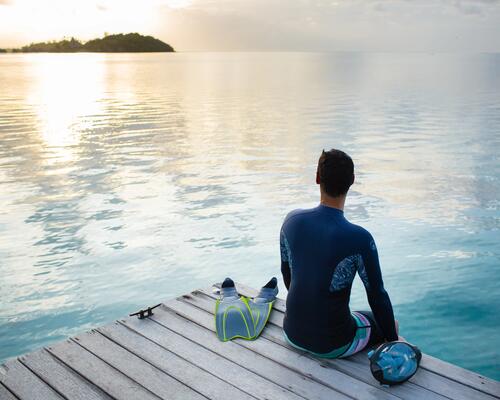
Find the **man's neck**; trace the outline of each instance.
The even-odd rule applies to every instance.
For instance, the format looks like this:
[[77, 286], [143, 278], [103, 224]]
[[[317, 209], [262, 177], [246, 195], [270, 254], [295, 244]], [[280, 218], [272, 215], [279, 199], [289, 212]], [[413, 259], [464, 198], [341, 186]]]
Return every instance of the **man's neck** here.
[[332, 197], [327, 195], [323, 193], [321, 193], [320, 205], [321, 204], [325, 206], [335, 208], [343, 211], [344, 209], [345, 202], [346, 198], [346, 196]]

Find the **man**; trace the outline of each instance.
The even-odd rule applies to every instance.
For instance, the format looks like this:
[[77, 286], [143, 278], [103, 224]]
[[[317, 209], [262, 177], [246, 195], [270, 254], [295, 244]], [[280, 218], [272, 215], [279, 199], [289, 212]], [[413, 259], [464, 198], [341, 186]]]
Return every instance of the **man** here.
[[[376, 245], [370, 233], [362, 227], [350, 223], [344, 216], [343, 211], [347, 193], [355, 178], [353, 161], [347, 154], [339, 150], [333, 149], [322, 153], [318, 163], [316, 183], [320, 185], [321, 199], [319, 206], [311, 209], [293, 211], [287, 215], [280, 233], [281, 268], [285, 285], [288, 290], [286, 313], [283, 325], [285, 336], [289, 343], [295, 347], [321, 357], [331, 358], [346, 357], [360, 351], [368, 345], [388, 341], [399, 340], [391, 303], [383, 284]], [[372, 312], [350, 312], [349, 302], [352, 283], [357, 272], [364, 285]]]

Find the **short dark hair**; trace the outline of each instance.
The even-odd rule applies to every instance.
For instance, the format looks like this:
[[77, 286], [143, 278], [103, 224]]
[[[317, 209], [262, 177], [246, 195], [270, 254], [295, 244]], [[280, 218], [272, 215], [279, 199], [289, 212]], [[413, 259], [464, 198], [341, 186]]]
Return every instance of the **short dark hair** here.
[[351, 157], [344, 152], [336, 149], [330, 149], [332, 150], [322, 152], [318, 162], [318, 169], [317, 169], [321, 187], [330, 197], [337, 197], [346, 194], [354, 180], [354, 165]]

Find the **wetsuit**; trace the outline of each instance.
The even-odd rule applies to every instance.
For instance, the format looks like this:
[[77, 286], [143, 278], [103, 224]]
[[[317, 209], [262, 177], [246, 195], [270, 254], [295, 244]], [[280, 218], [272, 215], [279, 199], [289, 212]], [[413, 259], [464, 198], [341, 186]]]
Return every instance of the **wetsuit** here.
[[[370, 342], [386, 340], [390, 341], [398, 339], [391, 302], [383, 284], [375, 242], [367, 230], [348, 221], [341, 210], [322, 205], [311, 209], [292, 211], [286, 218], [281, 229], [280, 239], [281, 257], [281, 268], [285, 285], [289, 291], [286, 303], [286, 311], [283, 327], [287, 339], [295, 346], [320, 355], [333, 353], [335, 357], [347, 353], [352, 354]], [[350, 291], [357, 271], [366, 289], [369, 303], [373, 313], [351, 314], [349, 307]], [[371, 326], [371, 331], [363, 346], [355, 343], [359, 331], [365, 326]]]

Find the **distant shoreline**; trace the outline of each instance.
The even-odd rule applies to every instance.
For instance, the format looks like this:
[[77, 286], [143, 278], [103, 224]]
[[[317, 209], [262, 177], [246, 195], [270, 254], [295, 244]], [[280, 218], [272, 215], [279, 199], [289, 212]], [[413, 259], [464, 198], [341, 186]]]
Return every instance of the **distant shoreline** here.
[[143, 54], [166, 53], [179, 53], [176, 51], [172, 52], [168, 52], [162, 51], [163, 52], [155, 51], [98, 51], [100, 52], [94, 51], [86, 51], [70, 52], [72, 51], [65, 52], [43, 51], [32, 52], [20, 51], [13, 51], [13, 49], [0, 49], [0, 55], [9, 55], [32, 54]]
[[158, 39], [151, 36], [144, 36], [137, 33], [130, 33], [126, 34], [119, 34], [107, 35], [102, 38], [94, 39], [84, 42], [74, 38], [57, 41], [44, 42], [34, 43], [20, 48], [8, 49], [0, 49], [0, 53], [98, 53], [140, 53], [163, 52], [175, 52], [174, 48], [168, 44]]

